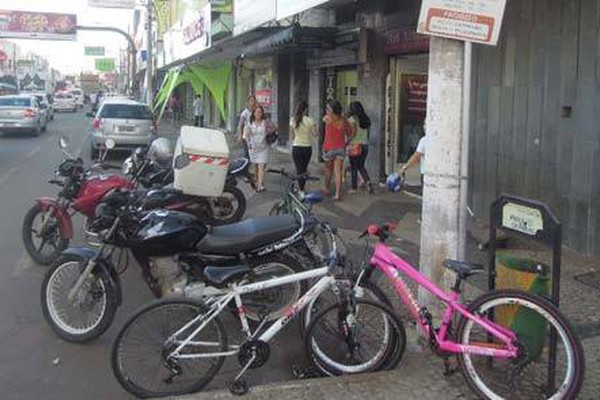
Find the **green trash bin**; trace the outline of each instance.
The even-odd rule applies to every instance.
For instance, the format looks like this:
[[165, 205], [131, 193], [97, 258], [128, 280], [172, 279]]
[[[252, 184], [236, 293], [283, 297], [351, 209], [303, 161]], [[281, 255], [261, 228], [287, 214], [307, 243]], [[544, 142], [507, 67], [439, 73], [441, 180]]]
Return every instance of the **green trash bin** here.
[[[546, 265], [533, 260], [515, 257], [508, 255], [496, 255], [496, 289], [517, 289], [536, 294], [546, 296], [550, 293], [550, 268]], [[496, 322], [503, 326], [511, 328], [518, 336], [522, 344], [527, 348], [529, 361], [534, 361], [538, 359], [542, 352], [545, 344], [547, 329], [545, 318], [533, 310], [516, 305], [502, 307], [494, 312]]]

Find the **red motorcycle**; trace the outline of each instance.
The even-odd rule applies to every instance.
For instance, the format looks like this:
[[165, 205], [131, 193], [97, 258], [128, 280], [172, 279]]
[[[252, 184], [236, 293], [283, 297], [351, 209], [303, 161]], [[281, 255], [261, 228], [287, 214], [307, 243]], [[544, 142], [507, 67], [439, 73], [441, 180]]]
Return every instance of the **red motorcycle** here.
[[116, 174], [97, 174], [98, 170], [107, 169], [102, 161], [108, 150], [114, 146], [112, 142], [107, 143], [99, 162], [86, 169], [82, 159], [73, 157], [66, 151], [67, 143], [62, 137], [59, 142], [61, 148], [67, 156], [60, 164], [56, 173], [57, 178], [49, 181], [51, 184], [59, 186], [60, 190], [56, 198], [45, 197], [38, 199], [34, 205], [29, 209], [24, 218], [22, 234], [25, 247], [29, 255], [38, 263], [47, 265], [53, 262], [68, 245], [73, 236], [72, 216], [78, 212], [87, 218], [94, 218], [97, 206], [108, 192], [116, 188], [122, 188], [133, 189], [134, 184], [131, 180]]
[[[64, 138], [58, 141], [67, 158], [61, 162], [55, 174], [59, 177], [48, 182], [61, 188], [56, 198], [40, 198], [28, 211], [23, 221], [22, 236], [26, 250], [33, 260], [40, 264], [49, 265], [67, 248], [73, 236], [72, 216], [78, 212], [86, 218], [85, 231], [87, 237], [94, 239], [98, 236], [88, 223], [95, 217], [96, 208], [107, 193], [115, 189], [133, 189], [139, 181], [142, 185], [152, 186], [164, 184], [168, 182], [168, 174], [154, 171], [151, 167], [151, 162], [140, 155], [138, 162], [128, 178], [118, 174], [97, 173], [107, 168], [103, 161], [106, 154], [115, 144], [108, 140], [104, 151], [100, 153], [100, 161], [86, 169], [81, 158], [75, 158], [66, 151], [68, 144]], [[246, 201], [243, 192], [232, 184], [226, 184], [222, 198], [209, 198], [185, 195], [171, 189], [164, 187], [149, 191], [139, 191], [139, 206], [144, 209], [164, 208], [188, 213], [211, 225], [217, 225], [236, 222], [243, 218], [246, 208]], [[245, 166], [230, 170], [230, 180], [247, 172], [247, 160]], [[238, 165], [238, 159], [231, 164]]]

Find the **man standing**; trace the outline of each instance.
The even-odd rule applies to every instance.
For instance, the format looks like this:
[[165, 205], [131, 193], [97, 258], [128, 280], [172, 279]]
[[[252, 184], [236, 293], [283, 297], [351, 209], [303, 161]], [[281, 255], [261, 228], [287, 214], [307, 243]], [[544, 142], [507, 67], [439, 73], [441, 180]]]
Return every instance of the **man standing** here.
[[239, 119], [237, 130], [238, 138], [238, 142], [243, 145], [245, 157], [249, 158], [248, 148], [246, 142], [243, 138], [245, 126], [249, 121], [255, 109], [257, 104], [256, 97], [253, 95], [249, 95], [247, 98], [247, 105], [245, 109], [241, 113]]
[[203, 108], [203, 103], [201, 94], [197, 94], [197, 95], [193, 102], [193, 112], [195, 119], [195, 126], [199, 127], [203, 127], [204, 125]]

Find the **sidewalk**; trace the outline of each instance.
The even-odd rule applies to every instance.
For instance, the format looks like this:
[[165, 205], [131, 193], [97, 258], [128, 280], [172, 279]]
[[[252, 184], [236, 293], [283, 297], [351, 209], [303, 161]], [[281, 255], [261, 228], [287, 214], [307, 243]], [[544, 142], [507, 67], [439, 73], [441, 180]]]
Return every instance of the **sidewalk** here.
[[[368, 375], [281, 382], [252, 387], [247, 399], [275, 399], [279, 400], [316, 399], [348, 400], [353, 399], [468, 399], [475, 398], [459, 372], [448, 378], [444, 376], [442, 360], [420, 345], [409, 317], [390, 284], [375, 275], [376, 280], [392, 301], [394, 307], [403, 320], [408, 334], [408, 344], [402, 361], [396, 370]], [[393, 245], [405, 259], [417, 266], [419, 257], [421, 202], [414, 196], [401, 193], [391, 193], [382, 188], [377, 188], [374, 196], [363, 193], [343, 196], [343, 201], [335, 203], [329, 198], [313, 208], [314, 212], [335, 224], [340, 230], [341, 236], [347, 241], [348, 259], [358, 262], [364, 258], [365, 241], [356, 239], [368, 224], [373, 222], [398, 221], [399, 225]], [[579, 399], [596, 399], [600, 390], [600, 286], [593, 287], [594, 281], [586, 278], [591, 271], [600, 274], [600, 260], [565, 249], [563, 253], [563, 267], [561, 285], [561, 310], [569, 318], [581, 337], [586, 358], [586, 378]], [[258, 194], [248, 192], [248, 216], [265, 215], [280, 195], [279, 180], [271, 174], [267, 181], [267, 192]], [[510, 251], [548, 263], [551, 256], [550, 252], [519, 243], [510, 242]], [[291, 156], [280, 148], [272, 154], [272, 167], [294, 171]], [[227, 390], [217, 390], [181, 397], [187, 400], [196, 400], [234, 398]], [[475, 238], [471, 237], [467, 248], [468, 260], [485, 264], [487, 255], [477, 249]], [[466, 292], [466, 299], [472, 299], [485, 289], [485, 277], [482, 273], [478, 280], [470, 280], [471, 286]], [[486, 241], [485, 225], [476, 221], [471, 230], [480, 243]], [[322, 176], [322, 164], [314, 163], [309, 166], [309, 172], [316, 176]], [[307, 190], [321, 190], [322, 182], [308, 185]], [[248, 379], [251, 384], [260, 373], [260, 369], [252, 372]]]

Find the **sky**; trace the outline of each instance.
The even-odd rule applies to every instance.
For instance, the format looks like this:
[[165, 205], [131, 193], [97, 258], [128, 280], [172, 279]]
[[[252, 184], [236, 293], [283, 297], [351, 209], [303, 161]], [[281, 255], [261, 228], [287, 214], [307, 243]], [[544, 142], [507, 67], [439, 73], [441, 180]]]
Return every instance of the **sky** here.
[[[94, 71], [94, 57], [84, 56], [84, 46], [104, 46], [107, 57], [119, 58], [119, 50], [127, 48], [127, 41], [118, 33], [79, 31], [77, 35], [77, 41], [58, 41], [31, 39], [7, 39], [16, 43], [21, 47], [22, 52], [30, 51], [46, 57], [53, 68], [57, 69], [66, 74]], [[0, 9], [9, 10], [48, 12], [77, 14], [77, 25], [98, 26], [107, 26], [116, 27], [126, 31], [132, 25], [133, 11], [113, 8], [94, 8], [88, 6], [88, 0], [0, 0]], [[138, 4], [142, 3], [138, 0]]]

